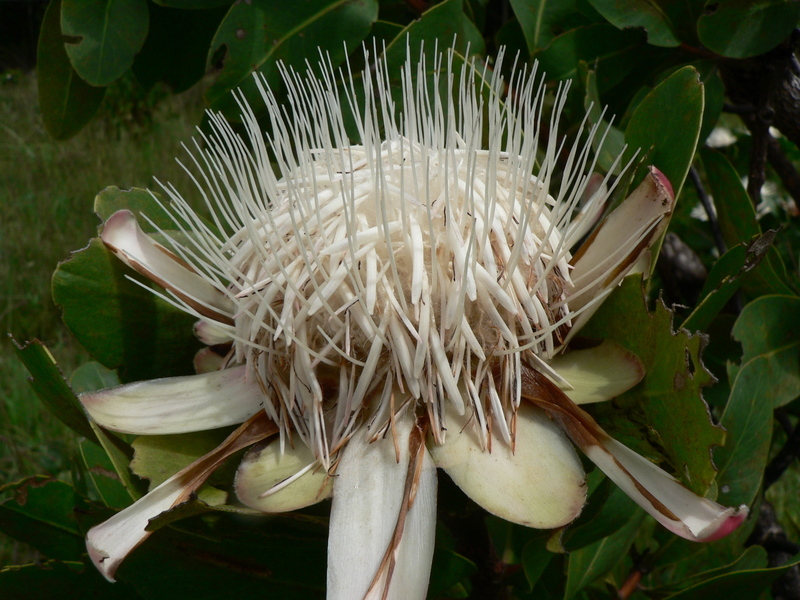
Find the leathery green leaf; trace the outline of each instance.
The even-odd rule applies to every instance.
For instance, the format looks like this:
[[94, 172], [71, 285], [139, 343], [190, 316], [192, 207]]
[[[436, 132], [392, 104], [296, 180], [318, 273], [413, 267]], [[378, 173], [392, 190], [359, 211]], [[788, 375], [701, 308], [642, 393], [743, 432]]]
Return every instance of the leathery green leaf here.
[[701, 300], [684, 322], [681, 327], [691, 331], [704, 331], [743, 284], [745, 275], [758, 267], [761, 263], [774, 236], [774, 231], [754, 238], [750, 243], [738, 245], [727, 252], [715, 263], [700, 294]]
[[60, 420], [71, 429], [80, 435], [95, 442], [99, 443], [91, 427], [85, 412], [77, 397], [65, 380], [53, 357], [45, 346], [37, 340], [21, 346], [15, 342], [15, 351], [32, 376], [30, 380], [31, 385], [37, 395], [46, 407]]
[[278, 66], [280, 62], [305, 73], [307, 60], [314, 64], [320, 52], [336, 67], [356, 48], [368, 34], [371, 26], [378, 16], [378, 2], [374, 0], [311, 0], [293, 4], [289, 11], [283, 3], [257, 2], [242, 2], [234, 4], [218, 28], [211, 45], [209, 62], [223, 65], [215, 81], [206, 92], [206, 99], [213, 109], [223, 111], [230, 117], [238, 117], [239, 109], [230, 91], [239, 88], [255, 107], [262, 104], [253, 100], [260, 97], [252, 75], [256, 71], [263, 75], [274, 90], [283, 89]]
[[728, 440], [725, 446], [716, 450], [713, 454], [719, 470], [717, 481], [719, 491], [718, 502], [732, 506], [752, 503], [759, 491], [764, 469], [767, 462], [772, 432], [772, 396], [773, 381], [766, 356], [758, 356], [740, 367], [732, 386], [730, 396], [721, 419], [721, 424], [728, 433]]
[[680, 45], [680, 41], [675, 31], [669, 15], [662, 7], [660, 2], [645, 0], [589, 0], [593, 7], [599, 12], [611, 23], [620, 29], [633, 28], [643, 28], [647, 34], [648, 43], [656, 46], [673, 47]]
[[577, 76], [580, 61], [596, 64], [598, 71], [604, 74], [613, 74], [621, 65], [629, 66], [631, 60], [636, 61], [641, 57], [644, 35], [636, 30], [621, 31], [606, 23], [597, 23], [587, 26], [577, 27], [554, 38], [550, 44], [532, 56], [540, 62], [539, 68], [547, 73], [548, 79], [567, 79]]
[[573, 0], [566, 1], [562, 0], [555, 1], [549, 0], [532, 1], [528, 0], [509, 0], [525, 39], [529, 53], [531, 54], [548, 45], [554, 36], [554, 30], [570, 29], [566, 25], [577, 20], [579, 14], [578, 3]]
[[618, 562], [624, 559], [637, 534], [642, 522], [646, 515], [642, 510], [636, 510], [629, 514], [628, 522], [620, 529], [614, 533], [592, 544], [571, 553], [568, 560], [566, 590], [564, 596], [565, 600], [572, 598], [581, 590], [597, 579], [609, 572]]
[[777, 295], [775, 296], [763, 296], [748, 304], [742, 311], [733, 329], [733, 336], [742, 343], [744, 354], [742, 360], [743, 365], [758, 357], [764, 358], [760, 366], [767, 371], [766, 375], [771, 383], [769, 396], [761, 400], [770, 403], [774, 409], [792, 401], [800, 395], [800, 297]]
[[3, 500], [0, 504], [0, 531], [13, 538], [26, 543], [51, 558], [67, 560], [78, 560], [83, 552], [85, 552], [82, 533], [75, 518], [75, 508], [82, 503], [73, 487], [67, 483], [43, 476], [35, 476], [16, 483], [5, 485], [0, 490]]
[[590, 495], [584, 513], [562, 533], [560, 541], [564, 551], [571, 552], [594, 544], [604, 538], [613, 534], [625, 526], [630, 520], [631, 516], [637, 509], [635, 502], [628, 497], [623, 491], [607, 478], [597, 469], [587, 477], [589, 485], [600, 478], [601, 482]]
[[70, 378], [70, 385], [76, 394], [98, 390], [115, 386], [120, 383], [115, 371], [108, 369], [96, 361], [89, 361], [76, 369], [72, 374]]
[[39, 103], [44, 124], [49, 134], [58, 140], [65, 140], [75, 135], [88, 123], [98, 110], [105, 94], [105, 88], [91, 86], [82, 79], [71, 65], [64, 47], [60, 24], [61, 0], [55, 0], [48, 5], [42, 22], [37, 51], [37, 76]]
[[793, 566], [800, 564], [800, 558], [796, 555], [790, 562], [779, 567], [772, 568], [741, 570], [728, 573], [703, 581], [685, 590], [669, 596], [666, 600], [750, 600], [760, 597], [760, 594], [768, 589], [772, 582]]
[[655, 166], [665, 174], [671, 183], [676, 197], [680, 197], [680, 192], [693, 159], [699, 138], [704, 108], [704, 90], [697, 71], [694, 67], [688, 66], [678, 70], [657, 86], [639, 103], [632, 114], [625, 132], [625, 138], [629, 146], [628, 154], [638, 149], [647, 155], [646, 162]]
[[[430, 58], [438, 40], [455, 40], [454, 50], [458, 53], [464, 54], [469, 44], [471, 54], [481, 54], [484, 49], [483, 38], [464, 12], [463, 0], [446, 0], [427, 10], [421, 17], [404, 28], [386, 48], [384, 58], [391, 78], [399, 82], [400, 76], [400, 69], [408, 58], [415, 64], [423, 51]], [[429, 59], [428, 65], [429, 73], [433, 66]], [[424, 51], [420, 46], [424, 44]]]
[[772, 49], [788, 37], [800, 19], [800, 7], [798, 3], [785, 0], [763, 0], [756, 2], [749, 0], [729, 0], [718, 2], [709, 0], [706, 4], [706, 9], [697, 22], [697, 29], [700, 40], [708, 49], [725, 57], [740, 59], [762, 54]]
[[159, 202], [163, 202], [163, 198], [159, 195], [142, 188], [133, 188], [129, 190], [122, 190], [114, 186], [110, 186], [101, 191], [95, 198], [94, 211], [100, 218], [104, 222], [116, 212], [125, 209], [129, 210], [136, 215], [140, 226], [145, 233], [153, 233], [157, 231], [156, 227], [162, 230], [172, 230], [176, 229], [175, 223]]
[[646, 374], [642, 382], [610, 403], [603, 403], [592, 406], [591, 411], [600, 424], [614, 437], [641, 454], [663, 462], [665, 458], [672, 468], [671, 473], [697, 493], [704, 494], [714, 480], [716, 472], [710, 458], [710, 447], [723, 445], [725, 434], [721, 428], [712, 424], [700, 390], [714, 380], [703, 365], [700, 356], [704, 340], [685, 331], [673, 332], [672, 313], [659, 301], [653, 314], [647, 310], [639, 276], [625, 278], [619, 288], [613, 292], [581, 332], [583, 336], [614, 341], [638, 356], [645, 366]]
[[[724, 240], [729, 247], [748, 241], [762, 233], [753, 205], [742, 183], [742, 179], [727, 157], [719, 152], [704, 148], [700, 154], [711, 193], [719, 204], [717, 212], [721, 231]], [[789, 294], [793, 291], [785, 284], [785, 276], [778, 275], [783, 269], [779, 255], [772, 249], [760, 266], [743, 280], [743, 288], [751, 297], [767, 294]]]
[[145, 0], [97, 0], [90, 2], [83, 0], [62, 0], [61, 17], [61, 29], [65, 37], [65, 45], [71, 64], [84, 80], [94, 86], [108, 86], [131, 67], [135, 56], [143, 46], [148, 30], [148, 8]]
[[17, 567], [6, 567], [0, 571], [0, 596], [7, 599], [54, 598], [61, 600], [111, 599], [116, 600], [142, 600], [130, 585], [122, 583], [112, 584], [106, 581], [97, 570], [79, 561], [64, 561], [50, 560]]
[[[603, 106], [599, 95], [597, 83], [597, 73], [595, 69], [587, 69], [584, 81], [585, 92], [584, 105], [589, 112], [592, 123], [600, 123], [600, 136], [596, 136], [592, 141], [593, 148], [598, 154], [598, 163], [603, 170], [610, 170], [624, 149], [625, 141], [623, 132], [610, 123], [610, 115], [603, 115]], [[624, 167], [624, 163], [618, 163], [614, 172], [618, 173]]]
[[[766, 551], [762, 546], [754, 545], [747, 548], [733, 561], [718, 567], [707, 569], [702, 569], [689, 577], [680, 581], [679, 586], [684, 590], [694, 586], [706, 580], [730, 573], [741, 571], [747, 571], [765, 569], [768, 565], [768, 556]], [[702, 559], [695, 558], [692, 562], [696, 566], [703, 563]]]
[[[83, 440], [79, 444], [80, 454], [86, 468], [86, 476], [104, 505], [109, 507], [118, 509], [128, 505], [140, 496], [139, 492], [132, 483], [130, 474], [127, 470], [127, 461], [122, 465], [125, 483], [120, 475], [120, 471], [110, 457], [105, 448], [90, 442]], [[106, 446], [111, 446], [110, 440], [106, 439]], [[106, 436], [98, 427], [97, 431], [102, 435]]]
[[239, 514], [234, 521], [224, 514], [218, 514], [218, 526], [212, 527], [200, 519], [184, 520], [174, 527], [164, 528], [150, 538], [142, 548], [133, 552], [118, 571], [119, 580], [133, 585], [143, 598], [193, 598], [209, 600], [243, 594], [253, 595], [268, 589], [270, 597], [286, 600], [321, 600], [325, 598], [326, 529], [306, 519], [302, 527], [292, 526], [298, 521], [278, 517], [270, 520], [269, 527], [265, 527], [261, 518], [246, 519]]
[[120, 368], [119, 372], [121, 381], [130, 381], [177, 375], [192, 374], [193, 355], [201, 346], [192, 333], [194, 318], [162, 300], [128, 278], [145, 281], [124, 265], [110, 253], [99, 239], [94, 238], [88, 247], [72, 255], [70, 259], [60, 264], [53, 277], [53, 300], [62, 307], [64, 321], [79, 341], [99, 362], [111, 369]]

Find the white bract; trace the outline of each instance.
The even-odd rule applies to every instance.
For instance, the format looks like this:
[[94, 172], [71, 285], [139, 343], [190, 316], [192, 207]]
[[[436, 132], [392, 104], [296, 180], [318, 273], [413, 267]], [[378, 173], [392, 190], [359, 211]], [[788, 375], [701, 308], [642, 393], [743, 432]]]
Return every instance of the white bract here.
[[[544, 117], [544, 84], [523, 68], [505, 85], [499, 71], [469, 64], [450, 52], [391, 71], [381, 59], [337, 88], [338, 75], [323, 60], [321, 78], [283, 70], [289, 101], [281, 106], [262, 79], [257, 80], [270, 119], [264, 133], [245, 99], [238, 97], [247, 138], [241, 139], [221, 116], [210, 114], [213, 132], [194, 145], [192, 177], [213, 218], [206, 224], [172, 186], [165, 186], [176, 228], [188, 234], [164, 247], [142, 232], [133, 213], [121, 211], [108, 218], [101, 239], [118, 257], [165, 288], [174, 304], [200, 319], [195, 331], [202, 341], [228, 349], [220, 368], [191, 377], [137, 383], [81, 396], [86, 409], [100, 425], [139, 434], [181, 433], [244, 423], [225, 444], [88, 534], [90, 554], [108, 579], [128, 552], [146, 538], [146, 521], [185, 498], [233, 448], [278, 434], [249, 452], [239, 467], [235, 485], [241, 502], [265, 512], [292, 511], [332, 495], [328, 580], [329, 599], [425, 598], [436, 522], [436, 466], [443, 468], [468, 495], [493, 514], [531, 527], [556, 528], [578, 516], [586, 496], [582, 465], [564, 432], [651, 514], [682, 536], [698, 540], [726, 533], [743, 520], [747, 509], [731, 510], [695, 496], [662, 471], [609, 438], [575, 403], [608, 400], [635, 385], [644, 376], [638, 359], [612, 343], [564, 354], [567, 342], [635, 263], [649, 260], [649, 246], [664, 232], [674, 201], [670, 183], [655, 168], [573, 255], [574, 246], [593, 228], [614, 186], [594, 178], [593, 129], [567, 147], [557, 130], [568, 86], [557, 89], [550, 117]], [[345, 123], [353, 121], [360, 143], [351, 142]]]

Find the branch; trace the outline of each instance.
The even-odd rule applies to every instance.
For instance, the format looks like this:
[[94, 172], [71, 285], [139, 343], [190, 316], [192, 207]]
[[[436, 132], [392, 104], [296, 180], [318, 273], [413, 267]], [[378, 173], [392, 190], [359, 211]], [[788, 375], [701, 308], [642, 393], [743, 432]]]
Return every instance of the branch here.
[[796, 458], [800, 455], [800, 421], [790, 435], [784, 445], [766, 468], [764, 476], [764, 490], [768, 489], [773, 483], [775, 483]]
[[727, 247], [723, 238], [715, 210], [709, 197], [703, 185], [699, 175], [695, 167], [691, 166], [689, 172], [689, 176], [707, 215], [709, 223], [720, 257], [727, 252]]

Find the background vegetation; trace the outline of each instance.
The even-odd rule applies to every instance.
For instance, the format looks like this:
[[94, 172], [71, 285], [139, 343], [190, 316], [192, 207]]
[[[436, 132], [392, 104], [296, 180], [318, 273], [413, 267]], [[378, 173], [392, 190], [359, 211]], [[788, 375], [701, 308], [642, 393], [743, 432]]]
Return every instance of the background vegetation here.
[[[693, 489], [727, 504], [750, 503], [754, 515], [736, 535], [708, 545], [691, 545], [656, 529], [596, 472], [590, 474], [591, 501], [578, 522], [559, 535], [516, 527], [484, 515], [445, 481], [441, 495], [441, 520], [430, 597], [551, 598], [800, 598], [800, 577], [797, 568], [800, 534], [800, 403], [800, 307], [798, 269], [800, 71], [796, 51], [800, 4], [783, 0], [749, 1], [541, 0], [312, 0], [302, 3], [214, 0], [106, 0], [91, 4], [74, 0], [53, 0], [44, 15], [38, 42], [37, 87], [31, 74], [7, 70], [0, 91], [0, 279], [3, 283], [0, 328], [19, 340], [44, 339], [77, 390], [181, 368], [171, 363], [122, 365], [113, 341], [92, 335], [104, 328], [73, 316], [87, 300], [79, 292], [61, 296], [69, 334], [50, 299], [49, 281], [56, 264], [95, 235], [99, 220], [91, 212], [92, 197], [107, 186], [150, 187], [152, 174], [187, 189], [185, 177], [173, 161], [207, 106], [237, 120], [229, 91], [238, 86], [252, 98], [251, 73], [259, 69], [279, 91], [278, 60], [302, 70], [320, 46], [336, 64], [362, 61], [362, 41], [395, 64], [405, 58], [406, 46], [451, 46], [489, 63], [501, 45], [522, 61], [538, 60], [551, 86], [570, 78], [574, 85], [564, 119], [566, 135], [574, 135], [587, 108], [594, 122], [616, 115], [600, 165], [627, 144], [643, 149], [638, 171], [654, 163], [682, 190], [645, 311], [637, 282], [626, 282], [586, 329], [634, 349], [649, 367], [646, 381], [594, 415], [616, 436], [678, 475]], [[120, 571], [121, 582], [110, 588], [87, 563], [81, 540], [86, 529], [126, 503], [141, 484], [91, 440], [99, 438], [69, 417], [70, 396], [39, 345], [19, 353], [37, 379], [37, 391], [60, 419], [40, 407], [8, 340], [0, 347], [0, 472], [8, 475], [0, 497], [0, 531], [8, 536], [1, 550], [0, 592], [4, 597], [59, 596], [124, 598], [205, 597], [242, 592], [285, 598], [322, 597], [326, 507], [300, 515], [251, 521], [212, 511], [162, 528]], [[683, 394], [673, 390], [664, 413], [653, 398], [680, 376], [690, 383]], [[669, 416], [688, 411], [702, 414], [687, 430], [670, 425]], [[159, 352], [134, 343], [126, 355]], [[112, 326], [131, 332], [135, 325], [123, 317]], [[639, 175], [634, 167], [620, 187], [624, 191]], [[659, 293], [675, 313], [670, 315], [656, 299]], [[109, 202], [125, 202], [112, 190]], [[712, 423], [725, 425], [726, 438]]]

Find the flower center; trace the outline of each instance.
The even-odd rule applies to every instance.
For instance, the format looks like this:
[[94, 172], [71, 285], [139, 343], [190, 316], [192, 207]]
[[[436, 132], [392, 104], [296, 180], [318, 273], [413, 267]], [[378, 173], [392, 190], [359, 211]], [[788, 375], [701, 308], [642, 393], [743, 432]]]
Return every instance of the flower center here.
[[351, 434], [361, 409], [370, 409], [377, 433], [388, 425], [390, 413], [421, 402], [427, 408], [439, 438], [443, 440], [445, 407], [450, 403], [462, 414], [466, 403], [507, 423], [520, 401], [515, 392], [521, 358], [536, 364], [556, 353], [571, 325], [566, 295], [571, 285], [567, 265], [570, 257], [551, 211], [555, 201], [546, 194], [521, 157], [463, 147], [432, 149], [400, 137], [373, 147], [356, 146], [310, 153], [312, 158], [278, 183], [279, 196], [272, 208], [253, 219], [231, 240], [230, 263], [237, 273], [230, 289], [238, 301], [236, 353], [258, 375], [277, 415], [284, 408], [294, 429], [305, 439], [312, 439], [322, 456]]

